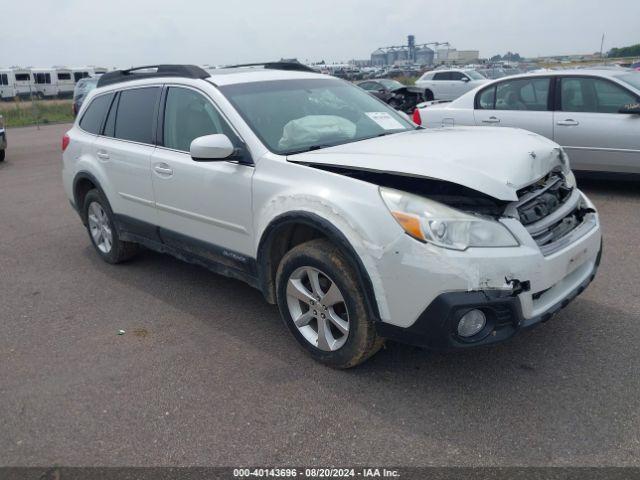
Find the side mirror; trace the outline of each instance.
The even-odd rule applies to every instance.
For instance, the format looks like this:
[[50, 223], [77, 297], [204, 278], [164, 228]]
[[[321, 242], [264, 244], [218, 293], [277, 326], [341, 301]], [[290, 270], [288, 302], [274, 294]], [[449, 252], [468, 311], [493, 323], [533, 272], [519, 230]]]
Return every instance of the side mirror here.
[[190, 145], [190, 154], [193, 159], [197, 161], [204, 161], [223, 160], [231, 156], [234, 152], [234, 147], [229, 138], [223, 134], [213, 134], [195, 138]]
[[470, 81], [471, 80], [467, 77], [463, 77], [461, 80], [461, 81], [466, 83]]
[[640, 115], [640, 103], [636, 103], [634, 104], [630, 104], [624, 105], [621, 109], [620, 107], [619, 113], [630, 114], [636, 114]]

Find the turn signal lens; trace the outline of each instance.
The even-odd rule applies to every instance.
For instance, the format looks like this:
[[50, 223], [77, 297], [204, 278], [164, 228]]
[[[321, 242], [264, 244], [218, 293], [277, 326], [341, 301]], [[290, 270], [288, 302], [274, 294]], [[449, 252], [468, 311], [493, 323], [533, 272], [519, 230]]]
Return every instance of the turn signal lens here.
[[405, 231], [407, 233], [417, 239], [422, 241], [426, 241], [426, 239], [421, 228], [420, 223], [420, 218], [416, 215], [409, 214], [397, 211], [392, 211], [391, 213]]

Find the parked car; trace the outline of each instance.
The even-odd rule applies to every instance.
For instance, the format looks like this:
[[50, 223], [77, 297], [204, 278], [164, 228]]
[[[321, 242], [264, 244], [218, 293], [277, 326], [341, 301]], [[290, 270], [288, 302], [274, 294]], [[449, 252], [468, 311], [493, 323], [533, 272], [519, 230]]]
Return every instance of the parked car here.
[[158, 66], [155, 72], [134, 69], [104, 74], [81, 108], [74, 125], [63, 137], [63, 181], [66, 194], [85, 225], [97, 255], [110, 264], [131, 259], [142, 245], [244, 281], [261, 290], [268, 302], [277, 304], [282, 318], [296, 340], [314, 359], [336, 368], [352, 367], [376, 353], [386, 337], [434, 349], [454, 350], [495, 344], [548, 319], [577, 295], [593, 280], [600, 258], [601, 234], [595, 207], [576, 185], [562, 148], [545, 138], [515, 129], [423, 129], [349, 82], [318, 74], [303, 66], [279, 63], [207, 71], [195, 66]]
[[408, 113], [412, 113], [417, 105], [425, 100], [422, 89], [414, 87], [407, 86], [395, 80], [389, 79], [378, 79], [374, 80], [367, 80], [356, 83], [357, 85], [376, 97], [389, 104], [393, 108]]
[[4, 123], [4, 120], [2, 115], [0, 115], [0, 162], [4, 161], [5, 159], [5, 153], [7, 146], [7, 142], [6, 131]]
[[431, 71], [425, 73], [415, 82], [415, 86], [424, 89], [426, 100], [452, 100], [473, 89], [480, 85], [488, 82], [489, 80], [475, 70], [455, 69], [439, 69]]
[[74, 116], [77, 115], [84, 100], [91, 91], [96, 88], [99, 76], [89, 77], [80, 78], [76, 84], [74, 89], [73, 96], [72, 108]]
[[500, 126], [522, 128], [542, 135], [560, 144], [570, 156], [572, 168], [577, 170], [640, 173], [640, 73], [625, 69], [581, 69], [548, 71], [504, 78], [478, 88], [450, 103], [420, 108], [414, 118], [425, 126], [460, 125]]

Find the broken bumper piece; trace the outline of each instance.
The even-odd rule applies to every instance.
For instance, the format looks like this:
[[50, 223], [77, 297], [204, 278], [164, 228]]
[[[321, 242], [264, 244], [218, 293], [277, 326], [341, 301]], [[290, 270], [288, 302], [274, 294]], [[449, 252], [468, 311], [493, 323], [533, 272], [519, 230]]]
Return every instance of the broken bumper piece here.
[[[506, 341], [520, 331], [528, 329], [547, 321], [560, 310], [565, 307], [589, 285], [595, 276], [602, 253], [601, 248], [595, 261], [584, 266], [589, 270], [582, 272], [584, 278], [561, 299], [543, 311], [527, 319], [523, 314], [522, 304], [518, 296], [520, 285], [512, 291], [504, 290], [487, 290], [443, 293], [434, 299], [414, 323], [409, 327], [405, 328], [383, 322], [377, 323], [377, 331], [383, 337], [404, 343], [442, 351], [456, 350], [497, 344]], [[458, 335], [457, 328], [462, 316], [474, 309], [481, 310], [486, 318], [486, 325], [475, 335], [465, 338]], [[543, 296], [546, 292], [541, 292], [535, 295]]]

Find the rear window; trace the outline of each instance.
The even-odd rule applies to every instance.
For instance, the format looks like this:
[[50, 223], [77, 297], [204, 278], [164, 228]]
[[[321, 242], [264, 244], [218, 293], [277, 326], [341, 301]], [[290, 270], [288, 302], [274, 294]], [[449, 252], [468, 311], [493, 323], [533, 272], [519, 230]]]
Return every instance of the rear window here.
[[80, 121], [80, 127], [86, 132], [94, 134], [99, 134], [106, 114], [114, 95], [115, 94], [111, 93], [96, 97], [88, 107]]
[[156, 87], [142, 88], [121, 91], [120, 96], [116, 119], [115, 130], [115, 138], [149, 144], [153, 144], [153, 134], [154, 120], [157, 114], [157, 105], [160, 92], [160, 88]]

